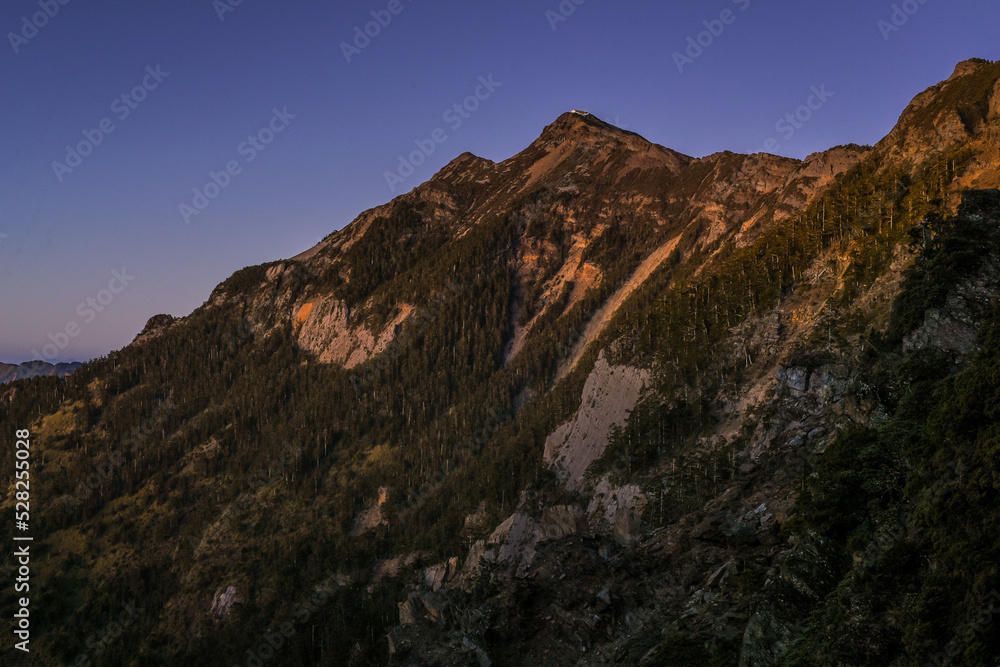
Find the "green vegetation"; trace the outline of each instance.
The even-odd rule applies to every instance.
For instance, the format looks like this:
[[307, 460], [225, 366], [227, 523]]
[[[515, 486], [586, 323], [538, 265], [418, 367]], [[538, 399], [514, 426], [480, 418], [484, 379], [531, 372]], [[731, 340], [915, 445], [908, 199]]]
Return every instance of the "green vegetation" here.
[[[33, 622], [51, 660], [69, 664], [85, 648], [85, 638], [103, 628], [122, 601], [141, 600], [145, 613], [101, 656], [104, 665], [232, 663], [295, 612], [296, 591], [308, 592], [333, 572], [354, 575], [400, 553], [423, 552], [417, 564], [428, 565], [465, 550], [464, 518], [484, 503], [493, 526], [513, 510], [521, 489], [536, 483], [544, 438], [577, 407], [585, 371], [519, 412], [513, 399], [522, 392], [546, 393], [560, 354], [586, 319], [581, 308], [548, 327], [506, 368], [502, 351], [511, 334], [512, 274], [507, 256], [521, 231], [516, 213], [483, 223], [442, 251], [410, 253], [405, 244], [376, 271], [375, 303], [407, 284], [402, 296], [430, 302], [434, 285], [459, 284], [460, 298], [440, 300], [431, 320], [415, 328], [374, 384], [359, 395], [351, 381], [353, 372], [315, 363], [296, 345], [291, 322], [264, 329], [246, 319], [247, 302], [264, 281], [265, 267], [245, 268], [216, 291], [226, 299], [173, 325], [160, 336], [88, 364], [63, 382], [44, 377], [10, 386], [17, 399], [0, 410], [0, 425], [9, 430], [31, 425], [41, 453], [32, 478], [33, 498], [46, 499], [33, 514], [42, 554], [35, 566], [38, 611]], [[366, 665], [386, 660], [385, 632], [398, 621], [397, 604], [411, 579], [401, 576], [367, 593], [366, 582], [336, 590], [282, 653], [282, 665], [346, 664], [351, 655]], [[384, 524], [361, 537], [352, 537], [354, 517], [377, 498], [382, 486], [392, 488]], [[241, 600], [224, 620], [208, 611], [214, 596], [234, 585]], [[414, 230], [421, 224], [414, 210], [405, 210], [387, 222]], [[368, 265], [367, 246], [359, 244], [354, 269]], [[12, 451], [3, 451], [0, 465], [12, 467]], [[300, 291], [304, 280], [285, 287]]]
[[[893, 664], [922, 664], [952, 643], [964, 664], [987, 664], [1000, 650], [1000, 635], [993, 625], [970, 631], [969, 619], [979, 618], [1000, 583], [1000, 477], [997, 472], [1000, 461], [1000, 376], [1000, 314], [999, 310], [986, 319], [980, 350], [962, 371], [954, 375], [950, 361], [938, 351], [899, 356], [896, 347], [884, 344], [881, 352], [870, 352], [872, 367], [888, 362], [898, 395], [894, 417], [880, 426], [845, 432], [823, 456], [800, 501], [801, 512], [795, 530], [812, 531], [830, 539], [841, 548], [841, 582], [813, 613], [806, 634], [795, 644], [784, 665]], [[1000, 257], [996, 208], [989, 223], [963, 216], [942, 222], [934, 242], [910, 272], [894, 309], [887, 342], [898, 344], [899, 335], [913, 328], [923, 310], [941, 302], [940, 290], [974, 278], [986, 249]], [[863, 636], [864, 642], [843, 642], [843, 636]]]
[[[973, 156], [958, 147], [915, 165], [888, 166], [876, 154], [863, 160], [802, 212], [748, 232], [738, 245], [714, 237], [710, 222], [664, 192], [698, 192], [702, 182], [741, 170], [747, 157], [728, 154], [675, 175], [655, 169], [641, 173], [622, 195], [615, 164], [580, 195], [546, 185], [453, 233], [433, 204], [413, 198], [397, 202], [350, 248], [328, 248], [316, 263], [284, 262], [282, 281], [266, 279], [277, 263], [243, 269], [217, 288], [210, 306], [174, 323], [157, 337], [86, 365], [64, 381], [44, 377], [0, 388], [0, 431], [31, 427], [36, 441], [32, 486], [37, 552], [33, 625], [48, 663], [69, 664], [130, 599], [145, 610], [99, 658], [106, 665], [236, 664], [324, 587], [324, 594], [281, 651], [282, 665], [384, 664], [389, 659], [385, 632], [398, 622], [398, 607], [422, 568], [459, 555], [512, 512], [526, 489], [562, 503], [574, 501], [541, 466], [543, 442], [575, 412], [599, 347], [618, 361], [656, 369], [655, 386], [591, 472], [671, 494], [646, 516], [652, 525], [669, 525], [733, 483], [735, 452], [747, 436], [701, 448], [722, 402], [765, 351], [734, 334], [825, 279], [838, 285], [826, 311], [851, 310], [907, 248], [924, 245], [910, 233], [929, 216], [933, 236], [907, 277], [884, 336], [871, 336], [864, 347], [871, 386], [893, 415], [885, 424], [844, 432], [824, 455], [802, 493], [795, 531], [816, 533], [836, 544], [840, 583], [815, 610], [786, 664], [906, 664], [946, 645], [998, 582], [1000, 459], [1000, 314], [990, 319], [977, 357], [960, 374], [944, 352], [903, 353], [901, 342], [959, 284], [999, 253], [995, 196], [969, 196], [958, 218], [951, 218], [953, 185]], [[397, 348], [352, 370], [319, 364], [300, 348], [286, 312], [264, 323], [253, 319], [252, 301], [292, 303], [304, 295], [332, 295], [369, 322], [384, 323], [401, 303], [425, 308], [421, 321], [404, 323]], [[604, 279], [569, 309], [567, 287], [535, 323], [527, 345], [513, 360], [504, 355], [516, 325], [539, 313], [539, 298], [560, 263], [552, 261], [519, 283], [518, 251], [529, 241], [564, 259], [576, 235], [598, 235], [583, 259], [598, 266]], [[654, 249], [680, 234], [672, 255], [632, 297], [569, 378], [552, 388], [558, 368], [594, 313]], [[732, 664], [739, 640], [712, 647], [698, 628], [636, 641], [625, 660], [656, 650], [665, 664]], [[995, 627], [961, 643], [967, 662], [980, 664], [999, 649]], [[388, 489], [381, 524], [358, 536], [354, 519], [375, 502]], [[372, 568], [403, 554], [414, 558], [398, 575], [373, 582]], [[759, 592], [765, 578], [751, 567], [733, 575], [742, 596]], [[840, 321], [838, 334], [859, 342], [871, 321]], [[213, 601], [232, 585], [239, 598], [226, 616], [212, 610]], [[455, 189], [455, 206], [470, 206], [478, 191], [470, 183]], [[973, 95], [962, 122], [979, 125], [984, 110]], [[486, 521], [467, 529], [466, 517], [482, 508]], [[2, 450], [0, 468], [12, 469], [13, 452]], [[650, 197], [637, 211], [636, 194]]]

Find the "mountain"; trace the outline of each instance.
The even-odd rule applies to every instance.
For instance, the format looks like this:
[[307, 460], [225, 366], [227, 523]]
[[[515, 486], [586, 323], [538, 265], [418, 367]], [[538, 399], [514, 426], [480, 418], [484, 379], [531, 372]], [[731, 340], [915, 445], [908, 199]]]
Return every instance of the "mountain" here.
[[0, 385], [14, 380], [42, 376], [51, 376], [64, 377], [78, 369], [82, 364], [78, 362], [51, 364], [43, 361], [23, 362], [19, 365], [0, 363]]
[[[30, 427], [33, 440], [32, 650], [40, 664], [523, 665], [907, 665], [962, 656], [967, 664], [993, 664], [1000, 642], [986, 618], [1000, 584], [998, 441], [1000, 295], [1000, 64], [974, 59], [913, 100], [889, 135], [875, 146], [842, 146], [798, 160], [764, 154], [688, 157], [578, 111], [559, 116], [527, 149], [500, 163], [464, 153], [416, 189], [368, 212], [295, 258], [241, 269], [188, 317], [154, 316], [129, 347], [85, 365], [68, 377], [25, 379], [0, 388], [0, 421], [6, 433]], [[0, 463], [13, 470], [14, 450], [3, 448]], [[5, 647], [3, 664], [27, 664]], [[0, 511], [15, 512], [11, 486]], [[0, 578], [16, 576], [10, 560]]]

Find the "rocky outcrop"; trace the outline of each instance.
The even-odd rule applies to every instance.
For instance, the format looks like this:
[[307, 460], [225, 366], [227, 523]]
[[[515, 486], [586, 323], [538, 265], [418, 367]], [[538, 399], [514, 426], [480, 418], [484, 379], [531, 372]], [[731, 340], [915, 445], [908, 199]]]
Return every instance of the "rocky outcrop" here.
[[380, 331], [371, 331], [363, 321], [356, 321], [351, 310], [341, 301], [331, 298], [322, 298], [304, 303], [294, 312], [294, 320], [298, 329], [298, 340], [301, 347], [314, 354], [319, 362], [337, 364], [349, 369], [356, 367], [385, 350], [399, 333], [407, 319], [413, 311], [412, 307], [405, 305], [399, 307], [394, 315]]
[[368, 508], [355, 517], [352, 535], [358, 537], [382, 524], [383, 520], [382, 508], [388, 502], [388, 487], [383, 487], [379, 489], [379, 495], [377, 499], [371, 503]]
[[778, 556], [765, 584], [762, 599], [748, 623], [743, 638], [740, 654], [740, 667], [769, 667], [778, 664], [794, 640], [803, 632], [805, 622], [812, 609], [836, 584], [838, 574], [831, 546], [816, 536], [792, 539], [791, 548]]
[[605, 475], [596, 486], [587, 510], [587, 515], [592, 529], [598, 533], [610, 534], [620, 544], [627, 546], [633, 543], [643, 532], [642, 518], [649, 500], [639, 486], [632, 484], [613, 486], [609, 480], [609, 476]]
[[234, 605], [242, 603], [242, 599], [239, 595], [236, 586], [230, 585], [224, 591], [221, 587], [215, 592], [210, 610], [212, 614], [217, 615], [221, 620], [225, 620], [229, 615]]
[[911, 351], [933, 348], [952, 352], [967, 356], [977, 350], [981, 322], [1000, 295], [1000, 268], [994, 258], [985, 258], [976, 274], [970, 279], [964, 281], [948, 293], [943, 307], [927, 309], [922, 323], [903, 339], [904, 350]]
[[159, 314], [150, 318], [141, 332], [136, 337], [133, 342], [135, 344], [140, 344], [162, 335], [176, 322], [176, 318], [168, 314]]
[[614, 366], [607, 361], [602, 352], [584, 386], [581, 407], [574, 419], [553, 432], [546, 441], [544, 451], [544, 461], [556, 474], [569, 490], [577, 491], [583, 488], [587, 470], [591, 464], [603, 455], [613, 431], [625, 425], [629, 415], [639, 400], [643, 389], [650, 380], [650, 372], [623, 366]]
[[907, 160], [916, 163], [934, 153], [942, 151], [986, 131], [989, 123], [994, 123], [1000, 118], [997, 79], [1000, 65], [983, 60], [973, 59], [959, 63], [950, 79], [929, 88], [915, 97], [900, 117], [899, 121], [890, 134], [877, 144], [876, 149], [895, 164]]
[[464, 565], [466, 576], [473, 574], [482, 562], [498, 563], [516, 576], [523, 576], [534, 560], [539, 544], [545, 541], [559, 539], [587, 530], [583, 512], [578, 508], [571, 506], [556, 506], [545, 509], [538, 519], [522, 513], [515, 513], [497, 527], [487, 539], [474, 544], [470, 550]]

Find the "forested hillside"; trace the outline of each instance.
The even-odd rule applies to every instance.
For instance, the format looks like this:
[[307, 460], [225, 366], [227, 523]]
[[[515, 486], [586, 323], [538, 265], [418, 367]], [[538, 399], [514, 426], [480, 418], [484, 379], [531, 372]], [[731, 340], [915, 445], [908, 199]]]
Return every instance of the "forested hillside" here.
[[[34, 378], [0, 386], [0, 425], [5, 433], [31, 429], [32, 453], [32, 663], [3, 648], [3, 664], [182, 665], [573, 665], [911, 665], [954, 647], [969, 665], [996, 665], [997, 627], [972, 625], [997, 591], [998, 393], [1000, 254], [1000, 64], [963, 62], [952, 77], [918, 96], [890, 135], [875, 147], [841, 146], [800, 161], [762, 154], [687, 157], [579, 112], [562, 115], [524, 152], [498, 164], [465, 154], [413, 191], [365, 214], [298, 257], [244, 269], [216, 288], [202, 307], [185, 317], [155, 316], [132, 344], [62, 378]], [[0, 511], [13, 514], [16, 490], [10, 482]], [[14, 450], [1, 450], [0, 468], [13, 470]], [[0, 565], [4, 583], [16, 576], [10, 560]], [[120, 628], [114, 622], [130, 603], [135, 611]], [[0, 612], [10, 618], [15, 602], [4, 596]]]

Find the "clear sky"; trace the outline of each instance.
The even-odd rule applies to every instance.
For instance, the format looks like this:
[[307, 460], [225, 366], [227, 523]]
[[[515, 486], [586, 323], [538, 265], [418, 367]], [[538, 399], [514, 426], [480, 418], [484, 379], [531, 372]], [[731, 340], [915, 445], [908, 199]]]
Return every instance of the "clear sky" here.
[[[464, 150], [498, 161], [524, 148], [563, 111], [580, 108], [688, 155], [765, 150], [796, 158], [843, 143], [874, 143], [887, 133], [913, 95], [950, 75], [956, 62], [970, 57], [999, 58], [997, 0], [926, 0], [888, 1], [640, 0], [343, 0], [338, 2], [251, 0], [5, 0], [0, 9], [0, 335], [0, 361], [89, 359], [128, 344], [152, 314], [186, 315], [205, 301], [215, 285], [243, 266], [294, 256], [368, 209], [419, 184]], [[385, 175], [438, 130], [434, 151], [391, 191]], [[829, 94], [807, 122], [790, 131], [775, 124], [809, 100], [812, 87]], [[679, 66], [674, 52], [684, 52], [706, 30], [693, 57]], [[479, 92], [461, 115], [444, 113]], [[366, 29], [376, 37], [355, 38]]]

